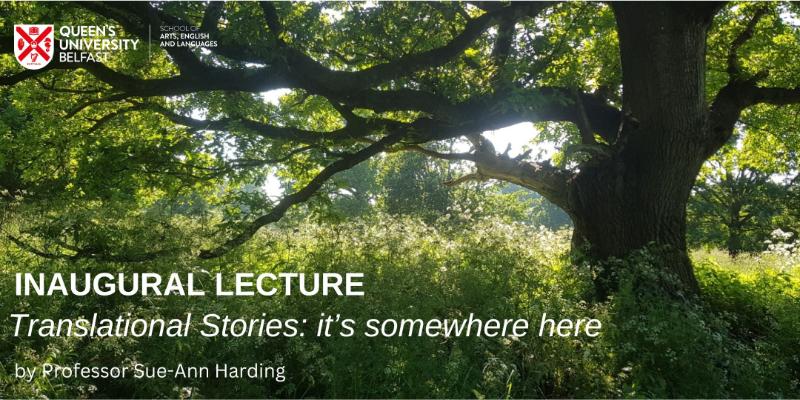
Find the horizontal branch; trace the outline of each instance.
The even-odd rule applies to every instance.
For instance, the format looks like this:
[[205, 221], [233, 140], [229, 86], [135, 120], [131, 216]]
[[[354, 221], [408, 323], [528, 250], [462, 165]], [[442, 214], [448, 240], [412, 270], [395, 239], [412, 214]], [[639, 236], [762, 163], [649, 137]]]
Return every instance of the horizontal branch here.
[[460, 185], [460, 184], [472, 181], [480, 182], [486, 179], [478, 173], [470, 173], [449, 181], [443, 182], [444, 186], [452, 187]]
[[751, 104], [750, 105], [761, 103], [775, 105], [781, 105], [800, 104], [800, 87], [792, 88], [757, 87], [753, 87], [749, 91], [750, 96], [749, 100]]
[[427, 156], [444, 160], [453, 161], [474, 161], [474, 153], [443, 153], [428, 149], [418, 145], [405, 145], [391, 150], [404, 151], [411, 151], [419, 153]]
[[523, 161], [524, 157], [509, 157], [506, 153], [498, 154], [491, 142], [479, 135], [470, 135], [469, 139], [473, 142], [475, 153], [442, 153], [426, 149], [420, 146], [405, 146], [400, 149], [419, 152], [432, 157], [453, 161], [472, 161], [476, 167], [476, 171], [444, 184], [452, 186], [469, 181], [480, 181], [488, 179], [495, 179], [516, 184], [534, 191], [540, 194], [554, 204], [566, 210], [568, 209], [568, 183], [573, 174], [569, 171], [546, 164]]
[[83, 259], [91, 259], [104, 262], [136, 263], [150, 261], [172, 254], [176, 254], [187, 249], [172, 249], [141, 253], [121, 254], [110, 254], [100, 251], [88, 249], [76, 249], [74, 254], [56, 253], [52, 253], [38, 249], [32, 245], [12, 235], [6, 235], [6, 238], [21, 249], [40, 257], [53, 260], [60, 260], [75, 261]]
[[[350, 99], [344, 103], [355, 105], [369, 103], [386, 111], [409, 109], [415, 109], [429, 97], [427, 109], [437, 108], [447, 103], [415, 90], [413, 102], [405, 101], [411, 96], [402, 96], [393, 102], [377, 101], [372, 92], [362, 92], [376, 85], [409, 75], [417, 71], [436, 67], [448, 62], [458, 56], [492, 25], [526, 16], [535, 16], [547, 7], [549, 3], [537, 3], [515, 4], [497, 8], [467, 22], [463, 30], [445, 45], [419, 53], [408, 55], [386, 63], [380, 64], [358, 71], [333, 71], [296, 49], [284, 44], [272, 52], [285, 53], [282, 57], [273, 57], [266, 67], [247, 69], [230, 69], [200, 64], [194, 55], [183, 50], [175, 50], [169, 54], [182, 72], [180, 76], [157, 79], [138, 79], [113, 70], [99, 63], [81, 65], [73, 64], [72, 68], [83, 67], [105, 83], [136, 97], [171, 96], [210, 90], [230, 90], [248, 92], [260, 92], [281, 88], [298, 88], [334, 99]], [[105, 4], [85, 3], [83, 7], [121, 24], [131, 33], [141, 36], [146, 34], [145, 23], [164, 19], [171, 24], [192, 25], [186, 21], [145, 4]], [[272, 30], [282, 30], [273, 7], [264, 3], [263, 8]], [[211, 4], [204, 20], [206, 26], [214, 26], [213, 21], [220, 11], [219, 4]], [[16, 76], [3, 78], [3, 84], [13, 84], [25, 79], [33, 73], [26, 73]], [[227, 47], [227, 43], [221, 43], [215, 52]]]
[[516, 158], [512, 158], [504, 154], [497, 154], [489, 143], [475, 153], [475, 163], [478, 175], [484, 178], [491, 178], [513, 183], [537, 192], [549, 201], [565, 210], [569, 210], [568, 195], [568, 183], [572, 176], [572, 172], [544, 163], [537, 163], [524, 161]]
[[[120, 2], [103, 3], [99, 2], [80, 2], [79, 6], [104, 17], [118, 22], [127, 32], [137, 36], [144, 42], [151, 40], [148, 26], [176, 25], [179, 21], [160, 11], [145, 2], [134, 2], [130, 3]], [[187, 73], [201, 69], [205, 67], [189, 48], [165, 47], [165, 50], [182, 73]]]
[[164, 116], [173, 122], [182, 125], [198, 130], [233, 131], [240, 129], [248, 130], [266, 138], [284, 140], [298, 143], [311, 144], [317, 144], [321, 142], [329, 142], [346, 143], [355, 141], [362, 142], [370, 142], [366, 137], [385, 131], [402, 128], [407, 129], [414, 127], [414, 123], [402, 123], [397, 121], [379, 118], [364, 119], [342, 109], [347, 124], [342, 128], [330, 131], [314, 131], [291, 127], [278, 126], [243, 118], [224, 118], [216, 120], [199, 119], [179, 114], [160, 105], [151, 103], [145, 107]]
[[286, 140], [302, 143], [318, 143], [325, 140], [353, 139], [354, 130], [347, 127], [327, 132], [319, 132], [290, 127], [277, 126], [241, 118], [237, 119], [227, 118], [212, 120], [198, 119], [176, 113], [162, 106], [152, 104], [147, 108], [164, 116], [172, 122], [198, 130], [221, 131], [231, 131], [243, 128], [266, 138]]
[[139, 103], [127, 107], [121, 108], [113, 112], [107, 114], [96, 120], [94, 124], [89, 128], [88, 132], [94, 132], [100, 129], [105, 125], [112, 120], [117, 117], [125, 114], [129, 112], [141, 110], [145, 108], [144, 104]]
[[733, 80], [720, 90], [710, 108], [706, 155], [711, 155], [724, 145], [731, 136], [742, 111], [747, 108], [759, 104], [768, 104], [780, 106], [785, 105], [800, 104], [800, 87], [791, 88], [757, 87], [757, 77], [744, 81]]
[[487, 29], [491, 26], [503, 22], [507, 22], [523, 17], [534, 17], [552, 4], [548, 2], [537, 2], [533, 3], [514, 3], [486, 13], [477, 18], [468, 21], [461, 33], [456, 36], [444, 46], [403, 57], [389, 63], [381, 64], [354, 73], [356, 78], [366, 87], [407, 75], [409, 71], [415, 71], [437, 67], [446, 63], [462, 53]]
[[0, 76], [0, 86], [11, 86], [23, 81], [37, 76], [47, 71], [46, 69], [42, 69], [38, 70], [25, 70], [18, 73], [13, 74], [4, 76]]
[[476, 132], [494, 130], [522, 122], [570, 122], [587, 130], [598, 134], [610, 143], [615, 140], [621, 119], [621, 113], [617, 108], [610, 105], [603, 99], [596, 95], [561, 87], [541, 87], [517, 91], [514, 95], [528, 105], [507, 106], [508, 99], [504, 95], [475, 98], [458, 106], [459, 117], [463, 124], [473, 124]]

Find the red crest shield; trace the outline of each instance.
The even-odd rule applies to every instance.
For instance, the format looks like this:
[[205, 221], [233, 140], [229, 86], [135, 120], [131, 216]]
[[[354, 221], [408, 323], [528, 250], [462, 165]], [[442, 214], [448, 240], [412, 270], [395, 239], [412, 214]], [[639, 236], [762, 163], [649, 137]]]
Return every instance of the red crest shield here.
[[25, 68], [34, 70], [43, 68], [52, 60], [55, 48], [54, 33], [54, 29], [53, 25], [14, 25], [14, 51], [17, 61]]

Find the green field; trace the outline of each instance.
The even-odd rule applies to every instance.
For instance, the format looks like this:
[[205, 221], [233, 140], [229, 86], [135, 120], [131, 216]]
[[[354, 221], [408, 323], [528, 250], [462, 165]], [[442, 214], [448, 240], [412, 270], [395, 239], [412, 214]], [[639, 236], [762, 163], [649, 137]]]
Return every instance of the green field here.
[[[665, 299], [659, 287], [648, 283], [656, 271], [648, 267], [649, 258], [644, 252], [626, 261], [620, 292], [604, 302], [592, 302], [591, 266], [574, 266], [567, 261], [568, 234], [489, 218], [470, 221], [469, 227], [434, 227], [413, 219], [378, 216], [345, 224], [299, 223], [291, 228], [269, 230], [242, 249], [219, 260], [197, 264], [178, 258], [132, 265], [110, 263], [43, 261], [4, 245], [1, 314], [25, 311], [41, 318], [66, 318], [99, 313], [107, 317], [129, 312], [136, 316], [179, 318], [188, 312], [228, 314], [234, 317], [313, 318], [320, 313], [340, 313], [354, 319], [381, 318], [463, 318], [469, 313], [488, 318], [528, 318], [536, 323], [542, 312], [555, 316], [600, 318], [604, 327], [599, 337], [555, 338], [530, 335], [519, 338], [370, 338], [358, 335], [350, 338], [205, 338], [193, 333], [187, 338], [114, 338], [110, 339], [62, 338], [14, 338], [11, 323], [2, 324], [0, 352], [3, 368], [1, 392], [10, 397], [151, 397], [191, 395], [202, 397], [586, 397], [797, 397], [800, 363], [800, 264], [779, 271], [775, 266], [787, 260], [772, 254], [745, 256], [732, 260], [723, 252], [694, 252], [694, 260], [703, 295], [695, 302]], [[13, 295], [12, 272], [163, 271], [238, 271], [365, 272], [365, 297], [322, 297], [218, 298], [148, 297], [18, 298]], [[137, 380], [37, 379], [30, 385], [8, 376], [14, 363], [37, 365], [45, 362], [114, 365], [123, 364], [170, 365], [181, 361], [190, 365], [284, 363], [287, 377], [283, 383], [246, 379], [156, 379], [144, 384]]]

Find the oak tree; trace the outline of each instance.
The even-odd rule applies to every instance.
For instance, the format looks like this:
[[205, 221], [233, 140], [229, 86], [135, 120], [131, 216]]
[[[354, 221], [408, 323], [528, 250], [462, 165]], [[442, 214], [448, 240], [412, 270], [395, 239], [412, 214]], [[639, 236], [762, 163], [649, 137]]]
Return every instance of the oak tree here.
[[[664, 268], [679, 276], [682, 292], [698, 291], [686, 245], [686, 204], [702, 164], [729, 141], [744, 112], [760, 106], [764, 115], [800, 104], [800, 53], [796, 5], [785, 3], [488, 3], [480, 2], [450, 3], [90, 3], [72, 4], [3, 4], [0, 19], [4, 113], [3, 192], [35, 197], [68, 192], [77, 210], [98, 203], [142, 202], [142, 197], [204, 189], [211, 180], [226, 188], [262, 182], [270, 172], [289, 178], [293, 183], [283, 198], [271, 203], [252, 191], [239, 191], [236, 200], [214, 192], [208, 196], [229, 207], [217, 244], [195, 251], [202, 258], [218, 257], [246, 242], [262, 228], [280, 220], [290, 208], [323, 193], [337, 174], [385, 152], [408, 151], [472, 166], [473, 170], [455, 181], [495, 179], [510, 182], [539, 193], [568, 214], [574, 225], [573, 246], [597, 260], [620, 256], [652, 244]], [[21, 22], [66, 25], [113, 25], [122, 27], [120, 34], [150, 43], [135, 50], [114, 54], [106, 63], [53, 61], [41, 70], [23, 70], [13, 61], [12, 26]], [[496, 150], [481, 133], [531, 121], [563, 150], [554, 161]], [[98, 250], [76, 233], [46, 252], [17, 236], [14, 242], [42, 255], [130, 260], [147, 259], [165, 248], [133, 256], [111, 245]], [[162, 25], [207, 33], [212, 44], [201, 47], [160, 47], [157, 39]], [[433, 145], [458, 138], [470, 142], [469, 151], [443, 151]], [[288, 88], [280, 101], [266, 101], [264, 94]]]

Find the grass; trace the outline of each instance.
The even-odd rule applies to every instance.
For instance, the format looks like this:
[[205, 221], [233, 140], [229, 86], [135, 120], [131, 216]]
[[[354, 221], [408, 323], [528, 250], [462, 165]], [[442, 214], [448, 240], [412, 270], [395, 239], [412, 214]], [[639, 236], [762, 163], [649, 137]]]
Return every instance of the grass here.
[[[150, 338], [115, 338], [110, 340], [14, 338], [9, 323], [0, 325], [0, 394], [4, 397], [174, 397], [190, 392], [197, 397], [732, 397], [799, 397], [800, 365], [800, 283], [796, 268], [784, 271], [777, 255], [730, 257], [718, 251], [694, 251], [693, 256], [703, 295], [699, 301], [677, 302], [641, 278], [659, 274], [645, 252], [624, 261], [621, 290], [605, 303], [587, 301], [592, 286], [590, 269], [568, 263], [569, 234], [488, 218], [457, 226], [424, 224], [418, 220], [382, 216], [343, 224], [299, 223], [288, 228], [272, 228], [244, 247], [220, 260], [197, 262], [181, 257], [140, 264], [42, 261], [4, 242], [0, 248], [0, 264], [6, 278], [14, 272], [127, 271], [244, 271], [365, 272], [366, 297], [191, 298], [14, 298], [11, 278], [0, 280], [0, 314], [25, 311], [41, 317], [66, 318], [98, 312], [111, 316], [126, 312], [144, 316], [178, 317], [187, 311], [257, 317], [265, 312], [270, 318], [316, 318], [323, 312], [364, 321], [370, 318], [461, 318], [471, 313], [484, 318], [526, 318], [536, 322], [544, 311], [551, 317], [601, 319], [604, 329], [598, 338], [541, 338], [531, 334], [521, 338], [419, 338], [313, 337], [311, 327], [304, 338]], [[33, 366], [43, 362], [97, 364], [145, 363], [150, 365], [270, 362], [286, 365], [287, 381], [281, 384], [261, 380], [153, 380], [37, 379], [29, 385], [10, 376], [15, 363]]]

